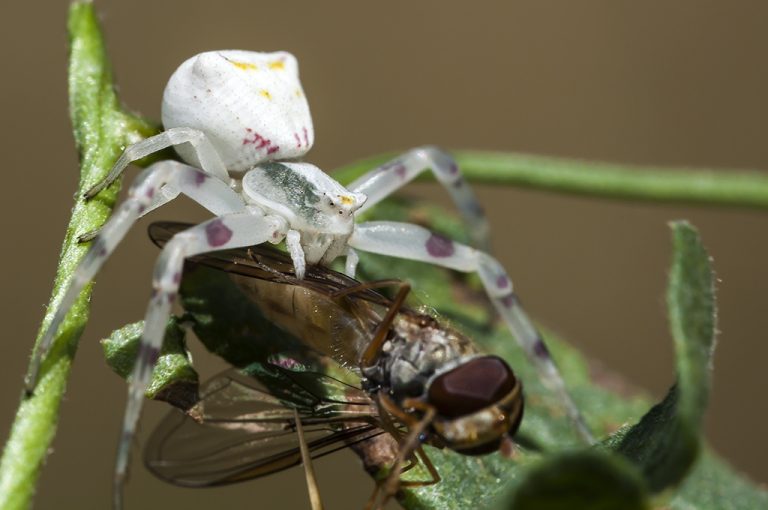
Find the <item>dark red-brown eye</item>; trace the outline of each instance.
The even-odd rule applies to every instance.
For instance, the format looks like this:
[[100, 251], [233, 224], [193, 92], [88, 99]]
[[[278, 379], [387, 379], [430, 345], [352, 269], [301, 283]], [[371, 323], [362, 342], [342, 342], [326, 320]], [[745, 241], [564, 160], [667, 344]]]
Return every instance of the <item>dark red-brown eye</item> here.
[[439, 376], [432, 381], [428, 394], [428, 400], [436, 409], [439, 415], [452, 418], [467, 415], [498, 402], [516, 386], [516, 380], [511, 370], [503, 360], [495, 356], [488, 356], [471, 360]]

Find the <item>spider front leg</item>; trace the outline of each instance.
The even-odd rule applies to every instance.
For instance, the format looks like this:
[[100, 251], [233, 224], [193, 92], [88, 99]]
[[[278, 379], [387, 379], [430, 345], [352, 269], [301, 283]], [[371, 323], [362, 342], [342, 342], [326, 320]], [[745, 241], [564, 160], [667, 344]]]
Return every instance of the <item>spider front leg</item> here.
[[474, 272], [479, 275], [486, 292], [513, 335], [537, 370], [543, 382], [558, 395], [565, 410], [582, 438], [590, 444], [595, 441], [580, 412], [572, 399], [541, 335], [520, 305], [517, 295], [513, 292], [511, 280], [499, 262], [487, 253], [453, 241], [419, 226], [405, 223], [381, 221], [358, 224], [350, 239], [348, 245], [359, 250], [402, 258], [421, 261], [464, 272]]
[[181, 193], [189, 196], [216, 215], [227, 214], [245, 210], [245, 206], [240, 196], [231, 189], [223, 182], [209, 177], [204, 172], [183, 164], [171, 161], [164, 161], [153, 164], [142, 172], [136, 179], [129, 190], [127, 199], [119, 206], [113, 215], [96, 236], [89, 250], [75, 270], [68, 287], [61, 301], [55, 304], [56, 311], [40, 341], [31, 361], [26, 383], [27, 393], [31, 393], [34, 389], [41, 364], [69, 310], [86, 284], [95, 276], [103, 264], [138, 218], [150, 210], [165, 203]]
[[479, 202], [461, 173], [457, 164], [450, 155], [436, 147], [428, 146], [414, 149], [391, 161], [363, 175], [348, 186], [349, 191], [364, 193], [368, 198], [357, 214], [367, 210], [410, 182], [421, 173], [429, 169], [446, 189], [456, 204], [467, 226], [475, 246], [486, 251], [490, 251], [489, 228], [487, 219]]
[[179, 233], [166, 244], [155, 266], [152, 285], [153, 291], [147, 310], [137, 357], [129, 383], [128, 398], [118, 450], [115, 472], [115, 507], [120, 509], [122, 502], [122, 491], [130, 458], [130, 450], [143, 403], [144, 394], [151, 379], [152, 370], [160, 353], [165, 329], [171, 313], [171, 307], [177, 295], [185, 259], [198, 254], [271, 242], [276, 243], [283, 239], [287, 230], [287, 222], [278, 216], [265, 216], [258, 208], [244, 212], [218, 217]]
[[200, 168], [204, 173], [225, 183], [229, 183], [229, 175], [221, 159], [205, 133], [193, 128], [178, 127], [170, 129], [129, 146], [117, 160], [107, 176], [92, 187], [84, 194], [85, 199], [90, 199], [114, 182], [129, 164], [169, 147], [188, 143], [192, 146]]

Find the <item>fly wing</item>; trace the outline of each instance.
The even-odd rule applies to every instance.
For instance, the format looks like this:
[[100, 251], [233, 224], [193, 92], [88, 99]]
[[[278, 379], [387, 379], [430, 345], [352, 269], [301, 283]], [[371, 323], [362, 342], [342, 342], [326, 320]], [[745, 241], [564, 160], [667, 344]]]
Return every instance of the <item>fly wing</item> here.
[[[355, 280], [333, 270], [320, 266], [309, 266], [304, 279], [294, 278], [292, 260], [284, 253], [268, 245], [206, 253], [190, 258], [190, 262], [217, 269], [227, 273], [243, 295], [254, 303], [265, 320], [302, 341], [308, 347], [335, 360], [348, 370], [357, 371], [361, 355], [368, 345], [376, 328], [392, 304], [388, 298]], [[192, 226], [184, 223], [160, 222], [149, 225], [149, 234], [154, 243], [161, 247], [176, 234]], [[336, 297], [340, 293], [344, 294], [343, 298]]]
[[207, 383], [201, 390], [201, 400], [188, 414], [172, 411], [154, 431], [145, 450], [145, 462], [150, 471], [162, 479], [178, 485], [197, 487], [221, 485], [257, 478], [299, 464], [301, 457], [295, 423], [294, 408], [298, 411], [310, 455], [315, 458], [383, 433], [377, 426], [377, 414], [371, 401], [361, 389], [346, 385], [326, 374], [296, 371], [269, 365], [250, 367], [258, 379], [235, 370], [225, 371]]

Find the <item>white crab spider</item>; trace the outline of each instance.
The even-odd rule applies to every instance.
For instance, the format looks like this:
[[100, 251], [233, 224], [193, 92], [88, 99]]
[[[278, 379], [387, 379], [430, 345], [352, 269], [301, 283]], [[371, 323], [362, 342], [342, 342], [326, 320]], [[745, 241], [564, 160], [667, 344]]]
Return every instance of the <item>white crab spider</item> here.
[[202, 53], [187, 60], [172, 75], [163, 95], [162, 120], [166, 131], [128, 147], [105, 178], [86, 194], [90, 198], [116, 179], [128, 164], [172, 145], [184, 162], [158, 161], [142, 171], [129, 190], [128, 196], [97, 236], [77, 270], [36, 352], [28, 388], [33, 389], [40, 363], [73, 302], [138, 218], [183, 193], [207, 209], [216, 217], [176, 235], [163, 249], [154, 269], [152, 297], [148, 305], [138, 358], [129, 384], [129, 394], [115, 474], [117, 506], [128, 463], [130, 447], [147, 387], [179, 285], [184, 259], [203, 252], [285, 241], [299, 279], [303, 276], [307, 264], [327, 264], [341, 256], [346, 257], [346, 272], [354, 277], [358, 250], [423, 261], [464, 272], [476, 272], [499, 313], [549, 386], [555, 389], [582, 436], [591, 441], [590, 434], [570, 397], [541, 337], [520, 306], [504, 267], [485, 251], [457, 243], [412, 224], [380, 221], [355, 224], [355, 215], [376, 204], [429, 168], [451, 195], [473, 235], [476, 246], [488, 249], [488, 226], [480, 205], [449, 155], [431, 146], [415, 149], [361, 177], [345, 188], [317, 167], [297, 160], [305, 155], [313, 145], [314, 133], [309, 108], [299, 80], [297, 60], [287, 52], [265, 53], [229, 50]]

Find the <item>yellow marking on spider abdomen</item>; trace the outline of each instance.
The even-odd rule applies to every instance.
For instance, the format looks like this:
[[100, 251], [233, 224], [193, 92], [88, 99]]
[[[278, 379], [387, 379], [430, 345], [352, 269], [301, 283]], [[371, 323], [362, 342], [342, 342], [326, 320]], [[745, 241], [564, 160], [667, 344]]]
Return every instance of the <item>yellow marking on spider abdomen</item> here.
[[266, 99], [270, 100], [272, 99], [272, 95], [271, 94], [268, 90], [264, 89], [263, 89], [259, 91], [259, 94], [266, 98]]
[[268, 67], [273, 70], [284, 70], [285, 66], [285, 64], [283, 60], [276, 60], [268, 63]]
[[234, 66], [242, 70], [256, 70], [258, 69], [256, 65], [252, 63], [246, 62], [229, 60]]
[[353, 197], [349, 196], [341, 196], [341, 200], [342, 204], [347, 205], [351, 205], [355, 202], [354, 201]]

